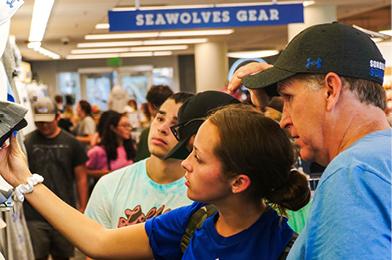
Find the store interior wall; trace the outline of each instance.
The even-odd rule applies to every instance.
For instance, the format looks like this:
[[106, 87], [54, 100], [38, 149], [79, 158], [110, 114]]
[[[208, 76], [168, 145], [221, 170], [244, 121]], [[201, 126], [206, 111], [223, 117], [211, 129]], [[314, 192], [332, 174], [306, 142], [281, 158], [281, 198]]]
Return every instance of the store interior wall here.
[[[40, 82], [48, 86], [48, 93], [52, 98], [56, 94], [57, 88], [57, 79], [56, 75], [61, 72], [78, 72], [79, 69], [86, 68], [97, 68], [101, 67], [103, 68], [108, 67], [106, 59], [98, 59], [96, 60], [66, 60], [44, 61], [31, 61], [31, 66], [34, 77]], [[181, 90], [178, 61], [177, 56], [166, 56], [162, 57], [142, 58], [122, 58], [122, 66], [152, 65], [154, 68], [169, 67], [173, 67], [173, 85], [171, 87], [175, 92]], [[84, 93], [83, 84], [81, 84], [81, 92]]]

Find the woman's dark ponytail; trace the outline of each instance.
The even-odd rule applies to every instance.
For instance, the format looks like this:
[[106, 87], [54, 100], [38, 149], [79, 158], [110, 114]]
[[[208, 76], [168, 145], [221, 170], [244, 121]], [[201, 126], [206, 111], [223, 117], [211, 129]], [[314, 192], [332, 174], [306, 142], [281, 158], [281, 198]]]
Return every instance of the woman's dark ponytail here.
[[283, 213], [285, 209], [287, 209], [295, 211], [300, 209], [306, 205], [309, 202], [311, 194], [309, 187], [308, 182], [306, 175], [302, 173], [295, 169], [292, 169], [288, 176], [288, 180], [284, 185], [277, 189], [271, 192], [267, 195], [265, 197], [269, 202], [276, 205]]

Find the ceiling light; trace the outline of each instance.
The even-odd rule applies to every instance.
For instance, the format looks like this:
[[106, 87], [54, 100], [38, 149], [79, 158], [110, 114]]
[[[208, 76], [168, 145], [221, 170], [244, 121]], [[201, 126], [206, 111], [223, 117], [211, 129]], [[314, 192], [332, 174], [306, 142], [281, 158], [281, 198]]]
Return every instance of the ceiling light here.
[[392, 36], [392, 30], [391, 29], [389, 30], [384, 30], [378, 32], [384, 34], [391, 36]]
[[[158, 6], [150, 6], [140, 7], [138, 10], [158, 10], [177, 9], [181, 9], [208, 8], [214, 7], [214, 5], [210, 4], [205, 4], [203, 5], [178, 5]], [[136, 11], [137, 9], [134, 7], [116, 7], [110, 10], [114, 11]]]
[[54, 1], [55, 0], [35, 0], [34, 3], [33, 12], [31, 21], [29, 37], [29, 41], [34, 42], [38, 42], [42, 41], [44, 36], [47, 24], [51, 11]]
[[108, 23], [99, 23], [101, 24], [96, 24], [95, 29], [109, 29], [110, 27]]
[[159, 51], [176, 50], [185, 50], [189, 47], [186, 45], [166, 45], [164, 46], [148, 46], [136, 47], [132, 47], [131, 46], [130, 51]]
[[41, 46], [41, 42], [39, 41], [37, 42], [29, 42], [27, 45], [28, 48], [33, 49], [39, 48]]
[[119, 41], [117, 42], [98, 42], [82, 43], [78, 43], [77, 46], [79, 48], [85, 48], [104, 47], [115, 47], [134, 46], [138, 46], [143, 45], [143, 41]]
[[184, 50], [188, 48], [188, 46], [186, 45], [167, 45], [165, 46], [145, 46], [141, 47], [121, 48], [105, 48], [85, 49], [75, 49], [71, 51], [71, 54], [83, 54], [104, 53], [118, 53], [123, 52], [121, 53], [129, 52], [133, 52], [140, 51], [138, 52], [153, 51], [157, 51], [178, 50]]
[[104, 58], [123, 57], [139, 57], [158, 56], [165, 56], [172, 55], [172, 51], [167, 51], [163, 52], [137, 52], [119, 53], [115, 53], [95, 54], [75, 55], [69, 55], [65, 58], [67, 59], [100, 59]]
[[27, 47], [34, 50], [35, 51], [41, 54], [49, 57], [53, 59], [60, 59], [61, 56], [58, 54], [46, 49], [42, 47], [41, 46], [41, 42], [31, 42], [27, 44]]
[[143, 38], [158, 37], [158, 32], [144, 32], [142, 33], [127, 33], [107, 34], [96, 34], [86, 35], [85, 38], [87, 40], [109, 39], [115, 39], [134, 38]]
[[158, 51], [153, 53], [155, 57], [156, 56], [168, 56], [172, 55], [172, 52], [170, 51]]
[[[110, 10], [115, 11], [126, 11], [147, 10], [157, 10], [178, 9], [186, 9], [203, 8], [224, 7], [246, 6], [272, 5], [271, 4], [270, 2], [266, 3], [248, 2], [250, 3], [233, 3], [215, 4], [211, 4], [189, 5], [180, 5], [150, 6], [141, 6], [138, 10], [136, 7], [132, 6], [116, 7]], [[286, 2], [280, 1], [280, 3], [284, 3]], [[308, 2], [315, 2], [313, 1], [305, 1]]]
[[191, 36], [196, 36], [215, 35], [226, 35], [231, 34], [235, 31], [232, 29], [222, 29], [220, 30], [200, 30], [180, 31], [173, 31], [161, 32], [159, 33], [159, 37], [172, 37]]
[[71, 51], [71, 54], [84, 54], [101, 53], [111, 53], [124, 52], [128, 52], [129, 50], [129, 48], [97, 48], [95, 49], [75, 49]]
[[66, 56], [66, 59], [95, 59], [106, 58], [119, 57], [119, 54], [117, 53], [106, 53], [104, 54], [94, 54], [76, 55], [70, 55]]
[[230, 52], [226, 55], [229, 57], [234, 58], [255, 58], [266, 57], [275, 55], [279, 53], [279, 51], [275, 50], [261, 50], [259, 51], [252, 51], [234, 52]]
[[358, 26], [354, 24], [352, 27], [363, 32], [364, 33], [366, 33], [369, 37], [374, 38], [380, 38], [384, 40], [389, 39], [390, 37], [389, 35], [377, 32]]
[[37, 49], [36, 50], [36, 51], [43, 55], [47, 56], [53, 59], [60, 59], [61, 56], [56, 53], [53, 52], [49, 50], [42, 47], [41, 47]]
[[197, 38], [193, 39], [181, 39], [163, 40], [147, 40], [143, 42], [143, 45], [158, 45], [177, 44], [191, 44], [204, 43], [208, 41], [206, 38]]
[[204, 43], [208, 41], [206, 38], [189, 38], [187, 39], [179, 39], [163, 40], [159, 40], [137, 41], [126, 41], [104, 42], [98, 42], [82, 43], [78, 43], [77, 46], [79, 48], [88, 48], [109, 47], [121, 47], [132, 46], [153, 45], [165, 45], [186, 44], [191, 44]]
[[310, 0], [306, 1], [306, 0], [303, 2], [303, 6], [305, 7], [315, 4], [315, 1], [308, 1]]
[[378, 43], [383, 41], [383, 39], [379, 38], [370, 38], [376, 43]]
[[193, 36], [197, 36], [226, 35], [231, 34], [235, 31], [232, 29], [217, 29], [215, 30], [198, 30], [176, 31], [169, 31], [155, 32], [133, 33], [116, 33], [102, 34], [98, 34], [86, 35], [85, 38], [86, 40], [109, 39], [115, 39], [138, 38], [161, 37], [180, 37]]

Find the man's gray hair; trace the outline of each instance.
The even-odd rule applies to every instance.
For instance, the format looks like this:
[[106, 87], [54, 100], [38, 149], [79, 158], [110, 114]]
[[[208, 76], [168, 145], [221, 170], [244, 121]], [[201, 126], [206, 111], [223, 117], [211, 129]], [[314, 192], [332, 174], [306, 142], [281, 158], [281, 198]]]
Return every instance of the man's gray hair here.
[[[386, 106], [386, 94], [384, 89], [381, 84], [371, 81], [362, 79], [358, 79], [349, 77], [344, 77], [340, 76], [344, 88], [347, 88], [355, 94], [360, 102], [373, 105], [378, 107], [384, 110]], [[291, 84], [295, 80], [303, 80], [307, 82], [307, 85], [310, 89], [317, 90], [323, 87], [325, 76], [325, 74], [298, 74], [278, 84], [279, 87]]]

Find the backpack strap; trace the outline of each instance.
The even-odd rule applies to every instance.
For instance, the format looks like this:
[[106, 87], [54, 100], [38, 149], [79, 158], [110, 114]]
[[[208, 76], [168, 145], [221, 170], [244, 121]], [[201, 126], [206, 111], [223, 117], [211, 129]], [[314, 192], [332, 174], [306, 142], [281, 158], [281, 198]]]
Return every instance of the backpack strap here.
[[294, 232], [291, 239], [289, 241], [284, 249], [284, 250], [279, 258], [279, 260], [285, 260], [287, 257], [294, 243], [298, 236], [298, 234]]
[[194, 212], [191, 216], [189, 220], [184, 234], [181, 240], [181, 249], [182, 253], [184, 253], [189, 244], [190, 241], [196, 229], [199, 229], [207, 218], [212, 215], [217, 211], [215, 207], [212, 205], [208, 204], [200, 208]]

